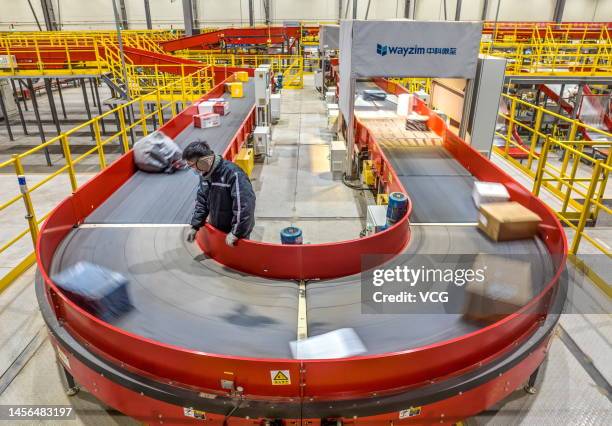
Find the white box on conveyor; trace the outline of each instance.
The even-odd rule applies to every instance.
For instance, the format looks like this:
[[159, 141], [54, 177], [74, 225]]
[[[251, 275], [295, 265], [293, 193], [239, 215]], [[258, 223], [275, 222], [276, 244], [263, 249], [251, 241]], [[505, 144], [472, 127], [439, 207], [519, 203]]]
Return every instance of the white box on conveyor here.
[[198, 103], [197, 106], [198, 110], [198, 114], [213, 113], [214, 111], [214, 106], [216, 102], [208, 100], [209, 101], [203, 101]]
[[194, 126], [200, 128], [206, 128], [215, 127], [220, 125], [220, 118], [219, 114], [211, 113], [206, 113], [193, 116], [194, 120]]
[[508, 201], [511, 197], [503, 184], [491, 182], [477, 182], [474, 183], [474, 188], [472, 193], [472, 197], [476, 206], [480, 207], [481, 204]]
[[367, 351], [365, 345], [355, 331], [351, 328], [342, 328], [302, 340], [290, 342], [290, 346], [294, 359], [334, 359], [350, 357], [361, 354]]

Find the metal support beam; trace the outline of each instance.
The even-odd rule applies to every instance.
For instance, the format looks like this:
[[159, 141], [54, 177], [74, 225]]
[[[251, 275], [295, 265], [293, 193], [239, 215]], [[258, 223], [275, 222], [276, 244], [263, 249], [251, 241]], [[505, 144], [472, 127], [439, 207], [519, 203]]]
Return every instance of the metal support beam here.
[[4, 100], [4, 97], [2, 92], [2, 88], [0, 86], [0, 109], [3, 115], [3, 118], [6, 126], [10, 141], [14, 141], [14, 138], [10, 123], [10, 121], [7, 110]]
[[57, 114], [57, 111], [53, 95], [51, 79], [47, 78], [43, 78], [45, 87], [45, 90], [47, 94], [50, 109], [53, 122], [54, 122], [56, 129], [58, 135], [62, 133], [61, 127], [59, 122], [59, 118]]
[[[99, 90], [98, 88], [100, 83], [98, 78], [95, 78], [95, 99], [97, 102], [98, 111], [99, 115], [102, 116], [103, 113], [102, 106], [100, 99]], [[104, 118], [100, 117], [100, 121], [102, 130], [102, 134], [105, 135], [106, 133]]]
[[147, 29], [152, 29], [152, 24], [150, 6], [150, 1], [148, 0], [144, 0], [145, 17], [146, 21]]
[[125, 2], [125, 0], [119, 0], [119, 6], [121, 18], [121, 25], [123, 30], [128, 29], [128, 19], [126, 7]]
[[263, 4], [265, 20], [266, 25], [268, 25], [271, 23], [270, 8], [270, 0], [263, 0]]
[[17, 95], [17, 91], [15, 83], [13, 79], [10, 79], [10, 81], [13, 92], [14, 99], [16, 103], [18, 110], [20, 121], [25, 135], [29, 134], [27, 129], [26, 124], [21, 106], [21, 103]]
[[338, 23], [339, 25], [342, 18], [342, 0], [338, 0]]
[[41, 0], [41, 7], [42, 9], [46, 27], [48, 31], [52, 31], [57, 30], [57, 23], [53, 7], [52, 0]]
[[31, 0], [28, 0], [28, 2], [29, 6], [34, 18], [36, 23], [39, 30], [40, 31], [42, 31], [42, 26], [41, 28], [40, 22], [38, 18], [31, 2]]
[[404, 17], [404, 18], [409, 19], [411, 19], [411, 0], [405, 0]]
[[358, 0], [352, 0], [353, 4], [353, 12], [352, 16], [354, 20], [357, 19], [357, 12]]
[[484, 0], [482, 12], [481, 16], [481, 20], [486, 20], [488, 10], [488, 6], [489, 2], [488, 0]]
[[23, 82], [19, 79], [18, 82], [20, 89], [21, 93], [21, 97], [23, 101], [25, 111], [29, 111], [25, 94], [24, 91], [25, 93], [26, 88]]
[[565, 6], [566, 0], [556, 0], [556, 2], [553, 17], [553, 21], [558, 23], [562, 22], [563, 15]]
[[194, 35], [193, 30], [193, 8], [191, 0], [182, 0], [183, 11], [184, 23], [185, 36], [190, 36]]
[[63, 97], [62, 89], [61, 88], [61, 84], [59, 79], [56, 79], [56, 83], [60, 100], [60, 104], [61, 106], [64, 119], [67, 119], [67, 115]]
[[460, 19], [462, 3], [462, 0], [457, 0], [456, 3], [455, 17], [455, 21], [459, 21]]
[[[86, 110], [88, 121], [91, 121], [92, 117], [89, 101], [88, 99], [86, 83], [85, 78], [80, 78], [79, 80], [82, 89], [83, 99]], [[93, 140], [95, 139], [94, 128], [92, 124], [89, 125], [90, 129], [91, 139]]]
[[248, 0], [249, 12], [249, 26], [253, 27], [254, 25], [254, 4], [253, 0]]
[[[34, 89], [32, 79], [28, 79], [27, 83], [31, 98], [34, 112], [39, 131], [40, 141], [41, 139], [41, 144], [46, 142], [45, 134], [40, 115]], [[53, 166], [51, 161], [49, 152], [48, 147], [45, 147], [44, 150], [46, 161], [48, 166]]]
[[193, 0], [192, 3], [192, 9], [193, 27], [192, 31], [194, 35], [199, 33], [200, 26], [199, 15], [198, 4], [198, 0]]
[[370, 7], [371, 5], [371, 0], [368, 0], [366, 11], [364, 18], [366, 20], [368, 19]]

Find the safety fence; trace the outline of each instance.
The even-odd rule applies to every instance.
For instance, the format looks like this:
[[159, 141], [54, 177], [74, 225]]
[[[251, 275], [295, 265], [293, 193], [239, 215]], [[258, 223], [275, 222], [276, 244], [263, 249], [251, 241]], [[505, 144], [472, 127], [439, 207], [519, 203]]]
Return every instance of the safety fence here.
[[[283, 88], [292, 89], [298, 89], [303, 87], [303, 78], [305, 63], [305, 59], [300, 55], [256, 55], [212, 53], [208, 51], [188, 50], [179, 52], [176, 56], [188, 59], [195, 60], [213, 66], [219, 66], [244, 67], [255, 68], [264, 64], [269, 64], [275, 74], [281, 73], [283, 77]], [[312, 68], [312, 64], [308, 65]], [[313, 66], [318, 67], [318, 65]]]
[[507, 60], [506, 75], [561, 76], [608, 76], [612, 71], [612, 42], [609, 38], [590, 42], [579, 43], [554, 41], [538, 42], [481, 41], [480, 53], [504, 58]]
[[[602, 214], [612, 215], [612, 209], [606, 203], [606, 187], [612, 167], [612, 133], [530, 103], [514, 96], [503, 94], [498, 120], [494, 152], [533, 180], [532, 192], [540, 197], [545, 192], [554, 198], [548, 203], [556, 212], [558, 217], [565, 225], [575, 231], [569, 252], [571, 256], [578, 256], [582, 241], [586, 240], [600, 253], [609, 257], [612, 255], [609, 247], [592, 235], [588, 225], [594, 225]], [[601, 287], [609, 292], [609, 284]]]
[[490, 41], [504, 41], [511, 42], [515, 41], [534, 42], [542, 42], [554, 40], [563, 41], [571, 41], [582, 43], [609, 38], [610, 31], [612, 26], [609, 22], [566, 22], [562, 23], [552, 22], [496, 22], [488, 21], [483, 23], [483, 40]]
[[[21, 154], [14, 154], [11, 159], [0, 163], [0, 176], [15, 174], [15, 184], [12, 195], [8, 184], [3, 192], [8, 198], [0, 201], [0, 222], [2, 231], [0, 235], [0, 261], [3, 266], [0, 278], [0, 292], [4, 289], [17, 277], [35, 262], [34, 248], [40, 226], [50, 213], [51, 205], [45, 212], [44, 205], [50, 195], [61, 198], [53, 200], [54, 205], [82, 185], [79, 179], [88, 178], [88, 174], [78, 175], [77, 170], [80, 166], [90, 174], [92, 165], [96, 171], [103, 170], [117, 158], [119, 154], [127, 152], [135, 139], [135, 135], [147, 135], [153, 129], [160, 127], [192, 102], [206, 93], [202, 89], [197, 91], [189, 81], [209, 78], [203, 69], [118, 106], [55, 137]], [[27, 169], [43, 153], [47, 156], [53, 153], [54, 171], [41, 178], [40, 174], [28, 175]], [[88, 129], [91, 131], [93, 143], [83, 152], [76, 148], [76, 134]], [[22, 202], [28, 227], [14, 235], [9, 235], [10, 230], [14, 229], [14, 219], [20, 216], [23, 211], [18, 205]], [[102, 129], [102, 121], [115, 119], [117, 129], [104, 135]], [[65, 192], [60, 191], [63, 184]]]

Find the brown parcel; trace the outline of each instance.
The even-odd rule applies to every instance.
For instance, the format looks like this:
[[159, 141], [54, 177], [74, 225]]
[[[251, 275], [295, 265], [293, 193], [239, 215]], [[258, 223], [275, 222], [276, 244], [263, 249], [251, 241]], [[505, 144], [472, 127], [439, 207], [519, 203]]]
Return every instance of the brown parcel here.
[[470, 282], [465, 285], [465, 294], [463, 314], [466, 319], [491, 323], [500, 320], [506, 316], [515, 312], [525, 305], [534, 297], [533, 290], [535, 281], [542, 278], [538, 274], [534, 276], [530, 261], [519, 257], [515, 259], [496, 255], [477, 255], [474, 261], [473, 270], [485, 268], [485, 278], [483, 282]]
[[537, 229], [541, 219], [538, 215], [520, 204], [516, 202], [501, 202], [499, 203], [490, 203], [482, 204], [479, 209], [480, 213], [478, 223], [478, 227], [494, 241], [503, 241], [524, 239], [533, 237], [537, 233]]

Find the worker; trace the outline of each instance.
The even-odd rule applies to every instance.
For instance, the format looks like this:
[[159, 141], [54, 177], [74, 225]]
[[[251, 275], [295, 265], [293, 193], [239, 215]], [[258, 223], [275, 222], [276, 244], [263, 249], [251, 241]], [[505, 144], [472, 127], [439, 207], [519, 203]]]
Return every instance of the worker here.
[[197, 141], [189, 144], [183, 152], [182, 157], [186, 162], [200, 177], [199, 187], [197, 193], [195, 209], [191, 221], [191, 229], [187, 236], [187, 242], [193, 242], [198, 230], [208, 221], [211, 225], [227, 234], [225, 241], [228, 246], [234, 246], [237, 241], [242, 238], [248, 238], [254, 226], [255, 220], [254, 214], [256, 197], [249, 179], [243, 171], [233, 163], [224, 159], [213, 151], [206, 141]]

